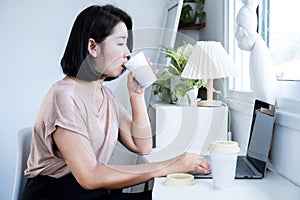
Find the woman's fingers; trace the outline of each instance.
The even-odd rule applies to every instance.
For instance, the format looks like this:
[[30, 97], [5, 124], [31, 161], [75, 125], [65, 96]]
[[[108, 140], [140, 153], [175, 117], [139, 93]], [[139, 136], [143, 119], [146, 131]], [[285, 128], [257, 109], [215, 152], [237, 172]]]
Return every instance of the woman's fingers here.
[[133, 81], [134, 75], [135, 77], [135, 72], [134, 71], [130, 71], [128, 75], [129, 80], [132, 81]]
[[151, 67], [153, 64], [150, 60], [150, 58], [146, 58], [148, 62], [148, 63]]
[[[150, 60], [150, 58], [147, 58], [148, 63], [151, 68], [153, 65], [153, 64]], [[154, 74], [157, 74], [159, 71], [159, 69], [155, 69], [153, 70]]]
[[134, 79], [135, 75], [135, 72], [134, 71], [130, 71], [128, 75], [128, 91], [130, 95], [135, 94], [143, 94], [144, 90], [144, 88]]
[[200, 162], [198, 166], [197, 165], [198, 170], [201, 170], [201, 172], [206, 174], [211, 173], [211, 169], [210, 165], [206, 159], [204, 158], [206, 157], [200, 156]]
[[211, 173], [211, 169], [210, 165], [204, 156], [202, 156], [197, 154], [193, 154], [193, 160], [192, 167], [192, 171], [197, 171], [201, 173], [207, 174]]
[[211, 173], [211, 169], [209, 168], [207, 168], [199, 165], [195, 167], [197, 168], [194, 170], [204, 174], [208, 174]]

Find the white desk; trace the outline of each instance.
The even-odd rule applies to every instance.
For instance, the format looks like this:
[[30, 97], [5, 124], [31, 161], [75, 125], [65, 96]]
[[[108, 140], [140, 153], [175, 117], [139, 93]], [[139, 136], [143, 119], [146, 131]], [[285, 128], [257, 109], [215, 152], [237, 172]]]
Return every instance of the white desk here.
[[253, 180], [248, 179], [244, 180], [236, 179], [232, 188], [220, 189], [215, 189], [213, 186], [212, 179], [196, 179], [196, 183], [192, 186], [178, 187], [174, 187], [168, 186], [164, 184], [165, 178], [156, 178], [153, 191], [153, 200], [166, 200], [170, 199], [175, 200], [191, 200], [195, 199], [200, 200], [200, 199], [219, 200], [300, 200], [300, 188], [285, 179], [279, 175], [273, 173], [268, 171], [266, 175], [263, 179], [259, 179]]

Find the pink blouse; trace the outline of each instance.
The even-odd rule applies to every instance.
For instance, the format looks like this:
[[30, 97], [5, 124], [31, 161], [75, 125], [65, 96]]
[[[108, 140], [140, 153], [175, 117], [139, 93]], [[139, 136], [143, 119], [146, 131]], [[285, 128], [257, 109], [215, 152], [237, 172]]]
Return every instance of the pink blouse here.
[[102, 85], [102, 90], [104, 98], [101, 106], [99, 110], [95, 109], [94, 99], [97, 82], [89, 82], [81, 81], [71, 82], [73, 81], [60, 80], [52, 86], [46, 95], [41, 106], [40, 110], [35, 122], [32, 139], [31, 151], [27, 163], [28, 167], [25, 171], [26, 177], [34, 177], [38, 175], [47, 175], [52, 177], [59, 178], [71, 172], [63, 159], [61, 154], [55, 146], [51, 134], [55, 131], [57, 126], [71, 131], [75, 133], [79, 136], [87, 150], [97, 160], [99, 164], [107, 164], [113, 152], [118, 136], [121, 120], [130, 117], [126, 110], [114, 97], [110, 90], [106, 87]]

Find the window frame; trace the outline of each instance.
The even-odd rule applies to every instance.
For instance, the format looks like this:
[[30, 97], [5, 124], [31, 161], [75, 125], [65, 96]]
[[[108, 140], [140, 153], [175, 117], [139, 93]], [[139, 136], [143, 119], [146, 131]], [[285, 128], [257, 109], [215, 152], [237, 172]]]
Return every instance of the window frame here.
[[[297, 105], [300, 107], [300, 95], [298, 91], [300, 90], [300, 80], [277, 80], [278, 85], [277, 90], [277, 99], [276, 103], [279, 108], [278, 110], [278, 114], [287, 112], [290, 113], [300, 112], [300, 109], [295, 111], [294, 106]], [[234, 55], [236, 41], [234, 36], [235, 24], [235, 17], [238, 10], [235, 10], [235, 1], [228, 1], [224, 5], [224, 29], [225, 35], [224, 42], [227, 49], [229, 53], [235, 61]], [[244, 105], [249, 105], [249, 103], [253, 103], [255, 99], [254, 91], [239, 90], [231, 87], [234, 82], [233, 77], [225, 81], [225, 90], [223, 98], [226, 103], [228, 103], [229, 107], [235, 107], [238, 109]], [[258, 31], [262, 32], [263, 29], [268, 30], [267, 25], [270, 19], [268, 14], [262, 15], [270, 5], [270, 0], [261, 1], [257, 11], [259, 13], [259, 17], [264, 16], [263, 20], [259, 19], [263, 23], [258, 23]], [[267, 45], [269, 45], [269, 32], [261, 37], [267, 41]], [[290, 104], [294, 105], [292, 109]]]

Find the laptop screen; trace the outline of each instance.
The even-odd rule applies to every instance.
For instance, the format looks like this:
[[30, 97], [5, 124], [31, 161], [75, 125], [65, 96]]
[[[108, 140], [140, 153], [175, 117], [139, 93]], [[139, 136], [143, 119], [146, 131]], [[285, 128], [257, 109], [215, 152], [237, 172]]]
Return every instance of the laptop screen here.
[[263, 175], [266, 168], [266, 164], [268, 160], [271, 147], [272, 138], [273, 132], [275, 110], [275, 106], [264, 102], [259, 100], [256, 100], [254, 105], [253, 116], [250, 134], [247, 152], [247, 158]]

